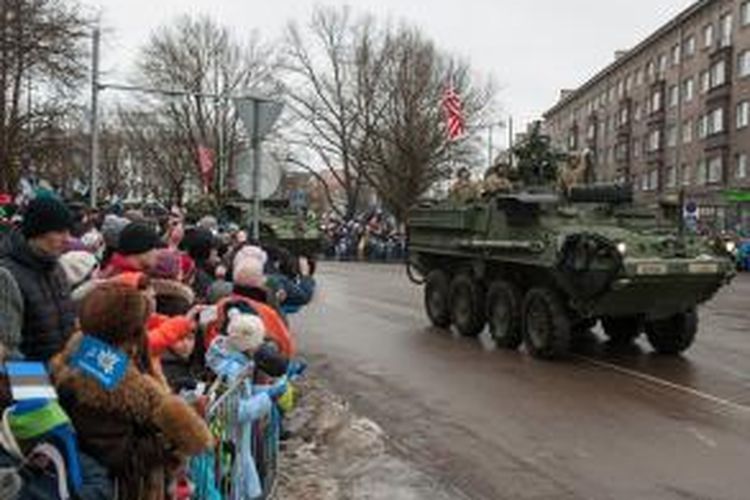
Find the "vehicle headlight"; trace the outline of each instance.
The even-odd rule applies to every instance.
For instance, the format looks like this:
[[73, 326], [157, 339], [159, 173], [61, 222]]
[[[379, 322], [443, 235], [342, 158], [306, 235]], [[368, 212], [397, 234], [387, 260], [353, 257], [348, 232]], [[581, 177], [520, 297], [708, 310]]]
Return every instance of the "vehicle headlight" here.
[[619, 242], [621, 243], [617, 243], [616, 248], [619, 253], [623, 256], [625, 256], [627, 252], [628, 248], [627, 244], [624, 242]]
[[728, 253], [732, 254], [736, 253], [737, 249], [737, 244], [733, 241], [729, 241], [725, 243], [725, 248]]

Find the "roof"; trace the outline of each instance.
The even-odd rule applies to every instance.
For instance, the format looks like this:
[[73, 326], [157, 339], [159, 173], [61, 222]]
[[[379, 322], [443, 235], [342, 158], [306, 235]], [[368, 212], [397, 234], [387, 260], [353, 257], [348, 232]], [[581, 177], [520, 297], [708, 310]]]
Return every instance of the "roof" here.
[[624, 66], [636, 57], [647, 50], [651, 45], [677, 28], [694, 15], [719, 0], [698, 0], [637, 45], [595, 75], [578, 88], [564, 96], [543, 115], [546, 119], [552, 114], [557, 112], [577, 99], [579, 96], [618, 69]]

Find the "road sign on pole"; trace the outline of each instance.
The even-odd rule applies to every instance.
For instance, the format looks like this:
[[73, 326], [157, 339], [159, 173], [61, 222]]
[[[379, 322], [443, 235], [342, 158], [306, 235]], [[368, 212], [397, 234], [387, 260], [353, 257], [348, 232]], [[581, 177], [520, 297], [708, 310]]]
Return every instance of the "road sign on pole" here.
[[251, 138], [253, 153], [253, 225], [252, 235], [257, 242], [260, 238], [260, 198], [261, 158], [261, 144], [263, 139], [271, 130], [283, 110], [283, 103], [254, 97], [247, 98], [235, 98], [234, 101], [238, 114]]

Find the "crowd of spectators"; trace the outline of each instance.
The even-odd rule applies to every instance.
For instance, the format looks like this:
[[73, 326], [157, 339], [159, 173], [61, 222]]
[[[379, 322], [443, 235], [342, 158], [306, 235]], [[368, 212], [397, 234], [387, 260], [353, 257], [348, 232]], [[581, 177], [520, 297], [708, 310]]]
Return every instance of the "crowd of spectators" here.
[[398, 224], [392, 216], [388, 216], [381, 211], [375, 211], [360, 214], [350, 218], [346, 219], [330, 214], [323, 218], [321, 226], [324, 237], [324, 253], [327, 258], [338, 260], [380, 261], [399, 261], [405, 258], [406, 245], [404, 227]]

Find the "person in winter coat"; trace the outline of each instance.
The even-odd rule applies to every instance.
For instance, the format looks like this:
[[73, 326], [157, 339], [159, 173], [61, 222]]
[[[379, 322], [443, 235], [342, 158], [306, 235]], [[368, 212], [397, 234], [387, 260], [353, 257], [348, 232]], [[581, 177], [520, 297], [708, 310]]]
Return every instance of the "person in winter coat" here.
[[204, 422], [186, 402], [174, 395], [146, 369], [141, 368], [139, 362], [146, 347], [145, 323], [151, 312], [150, 302], [143, 293], [126, 284], [111, 282], [100, 285], [84, 299], [80, 313], [81, 331], [70, 339], [62, 352], [54, 357], [51, 362], [52, 376], [61, 403], [75, 425], [81, 450], [97, 458], [107, 468], [117, 485], [118, 497], [122, 500], [164, 500], [166, 474], [188, 457], [200, 454], [212, 446], [212, 436]]
[[0, 346], [2, 346], [2, 355], [0, 358], [7, 356], [15, 358], [20, 357], [21, 334], [23, 326], [23, 296], [11, 273], [7, 269], [0, 267]]
[[168, 316], [185, 315], [195, 303], [195, 295], [192, 289], [183, 283], [183, 254], [179, 251], [168, 249], [160, 249], [157, 253], [155, 264], [150, 273], [151, 283], [156, 294], [156, 312]]
[[[0, 276], [0, 290], [10, 290], [16, 287], [21, 291], [22, 302], [18, 302], [17, 296], [12, 293], [0, 293], [0, 311], [6, 311], [6, 317], [22, 317], [20, 350], [29, 360], [46, 361], [63, 347], [75, 328], [75, 314], [68, 281], [59, 263], [59, 259], [66, 247], [74, 221], [67, 207], [55, 198], [48, 196], [34, 199], [26, 209], [20, 231], [14, 231], [8, 237], [0, 254], [0, 266], [10, 271]], [[10, 282], [11, 275], [15, 285]]]
[[117, 252], [113, 254], [106, 267], [99, 277], [106, 279], [128, 272], [148, 272], [156, 265], [157, 250], [163, 246], [158, 234], [148, 225], [141, 223], [131, 223], [120, 232]]
[[205, 300], [209, 288], [214, 280], [214, 268], [218, 261], [217, 244], [213, 233], [205, 229], [198, 228], [194, 228], [187, 231], [182, 241], [182, 249], [186, 251], [195, 264], [195, 271], [192, 283], [192, 287], [198, 300], [202, 302]]

